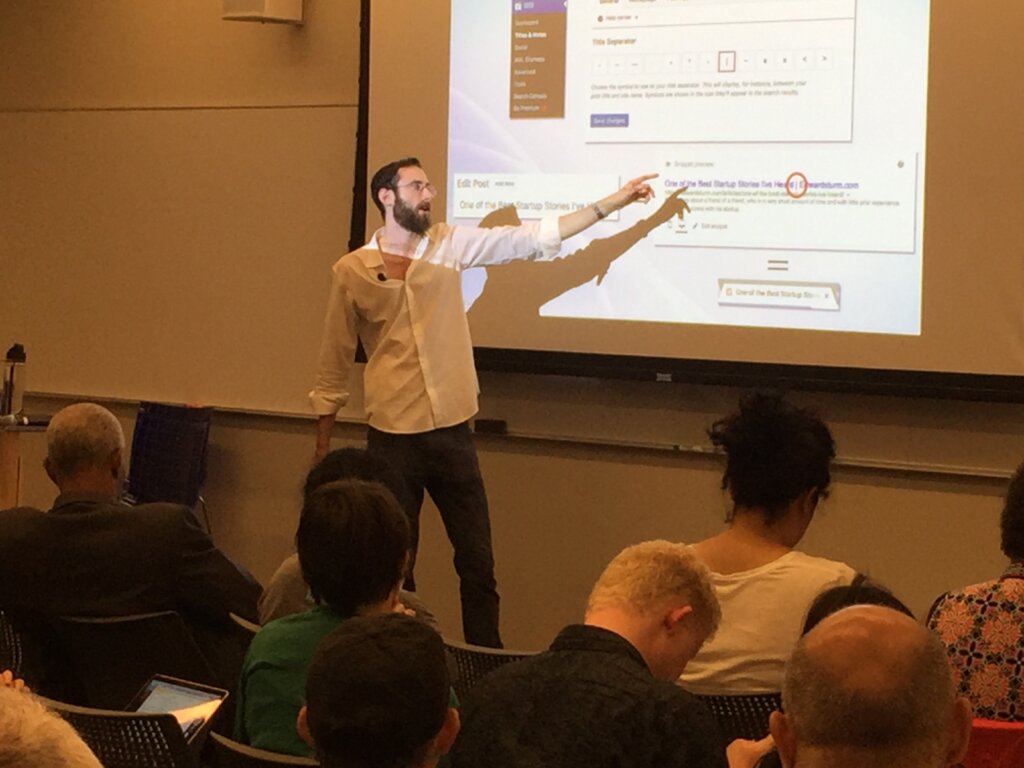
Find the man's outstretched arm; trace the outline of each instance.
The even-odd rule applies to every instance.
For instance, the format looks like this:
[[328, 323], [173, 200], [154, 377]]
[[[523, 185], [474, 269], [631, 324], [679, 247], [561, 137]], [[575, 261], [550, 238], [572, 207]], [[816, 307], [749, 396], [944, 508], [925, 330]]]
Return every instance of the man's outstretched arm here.
[[634, 202], [647, 202], [654, 197], [653, 189], [648, 182], [659, 174], [646, 174], [629, 181], [618, 191], [592, 204], [558, 218], [559, 234], [563, 240], [578, 234], [612, 213], [621, 209]]

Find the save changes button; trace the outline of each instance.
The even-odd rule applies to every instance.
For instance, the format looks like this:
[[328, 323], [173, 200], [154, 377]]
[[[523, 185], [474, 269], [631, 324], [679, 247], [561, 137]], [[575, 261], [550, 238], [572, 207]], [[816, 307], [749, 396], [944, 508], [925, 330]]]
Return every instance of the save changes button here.
[[590, 117], [590, 128], [614, 127], [623, 128], [629, 127], [629, 113], [592, 113]]

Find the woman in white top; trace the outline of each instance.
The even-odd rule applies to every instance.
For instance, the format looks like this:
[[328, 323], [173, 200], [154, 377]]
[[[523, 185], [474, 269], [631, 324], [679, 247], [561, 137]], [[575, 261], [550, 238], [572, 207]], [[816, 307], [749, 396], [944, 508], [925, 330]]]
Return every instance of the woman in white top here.
[[693, 545], [697, 554], [710, 568], [723, 614], [719, 630], [688, 665], [680, 684], [699, 695], [731, 695], [780, 692], [786, 662], [799, 637], [809, 603], [823, 590], [852, 582], [856, 572], [843, 563], [810, 556], [794, 550], [810, 523], [819, 500], [827, 495], [835, 444], [828, 428], [816, 414], [786, 402], [781, 395], [756, 393], [743, 398], [738, 412], [716, 422], [708, 432], [713, 444], [724, 449], [728, 461], [722, 483], [734, 502], [726, 519], [728, 526], [722, 533]]

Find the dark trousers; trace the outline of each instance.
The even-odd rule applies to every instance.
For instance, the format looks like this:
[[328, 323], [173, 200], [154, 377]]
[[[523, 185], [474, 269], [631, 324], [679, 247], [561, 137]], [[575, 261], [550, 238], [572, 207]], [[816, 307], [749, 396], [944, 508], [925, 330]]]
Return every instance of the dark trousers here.
[[419, 539], [419, 517], [425, 489], [438, 508], [445, 529], [454, 551], [454, 566], [459, 577], [464, 637], [467, 643], [500, 648], [499, 619], [499, 598], [496, 588], [488, 506], [477, 457], [468, 423], [417, 434], [391, 434], [369, 427], [368, 452], [386, 460], [403, 478], [407, 491], [406, 498], [401, 500], [408, 516], [412, 537], [412, 549], [405, 589], [415, 591], [413, 571]]

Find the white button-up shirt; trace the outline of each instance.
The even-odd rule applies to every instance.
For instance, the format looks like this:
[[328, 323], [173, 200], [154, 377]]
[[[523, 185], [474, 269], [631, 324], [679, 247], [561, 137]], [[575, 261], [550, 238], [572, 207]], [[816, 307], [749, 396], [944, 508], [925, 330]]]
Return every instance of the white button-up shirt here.
[[319, 373], [309, 399], [317, 416], [334, 414], [349, 400], [348, 383], [358, 337], [362, 340], [368, 358], [364, 373], [365, 409], [370, 425], [385, 432], [413, 434], [459, 424], [476, 414], [478, 387], [469, 329], [463, 302], [460, 273], [464, 269], [526, 259], [549, 260], [557, 257], [561, 244], [556, 217], [515, 227], [479, 228], [435, 224], [417, 248], [403, 280], [388, 278], [376, 234], [363, 248], [345, 255], [335, 263], [319, 361]]

